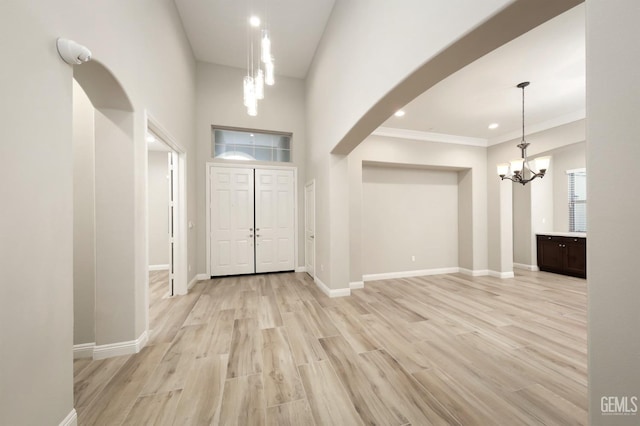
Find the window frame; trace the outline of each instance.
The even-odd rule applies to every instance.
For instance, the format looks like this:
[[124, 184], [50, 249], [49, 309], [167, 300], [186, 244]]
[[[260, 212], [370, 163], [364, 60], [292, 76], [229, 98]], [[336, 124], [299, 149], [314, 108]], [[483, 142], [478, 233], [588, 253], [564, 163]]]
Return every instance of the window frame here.
[[[210, 158], [216, 161], [245, 163], [252, 164], [258, 163], [279, 164], [294, 164], [293, 156], [294, 152], [293, 145], [293, 133], [291, 132], [249, 128], [227, 126], [215, 125], [211, 125]], [[216, 144], [215, 135], [216, 130], [246, 133], [250, 133], [280, 136], [289, 138], [289, 148], [285, 149], [274, 147], [261, 147], [261, 149], [271, 149], [271, 160], [249, 159], [232, 159], [216, 156], [216, 145], [224, 145], [222, 144]], [[288, 151], [289, 157], [288, 161], [278, 161], [275, 154], [280, 151]]]

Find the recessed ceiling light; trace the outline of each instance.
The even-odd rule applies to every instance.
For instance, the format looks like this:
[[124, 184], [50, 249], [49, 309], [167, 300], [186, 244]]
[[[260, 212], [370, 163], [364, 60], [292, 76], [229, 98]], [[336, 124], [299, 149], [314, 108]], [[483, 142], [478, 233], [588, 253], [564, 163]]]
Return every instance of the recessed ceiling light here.
[[254, 15], [249, 18], [249, 22], [252, 27], [259, 27], [261, 22], [259, 17]]
[[493, 130], [494, 129], [498, 128], [499, 126], [499, 124], [497, 123], [491, 123], [488, 127], [488, 128]]
[[405, 115], [405, 112], [403, 110], [399, 110], [394, 113], [394, 115], [397, 117], [401, 117]]

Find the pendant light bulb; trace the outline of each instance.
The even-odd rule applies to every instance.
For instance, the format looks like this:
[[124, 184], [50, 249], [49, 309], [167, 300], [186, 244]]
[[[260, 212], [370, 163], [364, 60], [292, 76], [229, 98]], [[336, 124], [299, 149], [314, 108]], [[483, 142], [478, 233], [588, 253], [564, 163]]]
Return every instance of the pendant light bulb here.
[[500, 177], [506, 176], [509, 172], [510, 164], [508, 163], [502, 163], [497, 165], [497, 172]]
[[261, 58], [262, 62], [266, 64], [271, 61], [271, 42], [269, 32], [269, 30], [263, 29], [261, 34]]
[[270, 61], [265, 63], [265, 83], [270, 86], [274, 85], [275, 81], [274, 76], [274, 62], [273, 57], [270, 57]]
[[511, 171], [512, 173], [517, 174], [521, 173], [523, 169], [524, 160], [520, 158], [521, 159], [516, 159], [511, 161], [510, 163]]
[[256, 101], [255, 94], [254, 78], [249, 75], [245, 76], [243, 81], [244, 95], [244, 106], [249, 107]]

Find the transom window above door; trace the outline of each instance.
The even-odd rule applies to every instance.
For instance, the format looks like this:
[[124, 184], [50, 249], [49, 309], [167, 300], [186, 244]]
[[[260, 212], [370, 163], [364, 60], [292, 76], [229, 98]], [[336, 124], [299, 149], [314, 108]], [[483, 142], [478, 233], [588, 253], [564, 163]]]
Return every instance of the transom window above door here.
[[287, 133], [269, 132], [220, 127], [212, 127], [212, 151], [213, 157], [218, 159], [251, 161], [274, 162], [291, 162], [291, 143], [292, 133]]

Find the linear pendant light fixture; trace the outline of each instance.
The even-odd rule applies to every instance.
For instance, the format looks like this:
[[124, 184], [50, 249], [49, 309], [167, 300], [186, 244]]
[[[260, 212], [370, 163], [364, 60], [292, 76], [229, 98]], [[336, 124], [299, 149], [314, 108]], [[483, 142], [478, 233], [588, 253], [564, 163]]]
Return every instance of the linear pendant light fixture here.
[[521, 151], [521, 158], [514, 160], [509, 163], [505, 163], [497, 165], [497, 170], [499, 177], [503, 180], [507, 179], [524, 185], [529, 182], [538, 177], [542, 178], [548, 169], [550, 161], [550, 157], [540, 157], [535, 159], [535, 168], [531, 168], [526, 150], [530, 144], [525, 141], [524, 101], [525, 99], [524, 90], [531, 82], [522, 82], [516, 86], [522, 90], [522, 137], [521, 142], [517, 146]]
[[[249, 17], [248, 42], [247, 67], [247, 74], [243, 79], [244, 104], [247, 108], [248, 115], [253, 116], [257, 115], [258, 100], [264, 99], [265, 95], [264, 88], [265, 84], [271, 86], [275, 84], [274, 71], [274, 60], [271, 51], [271, 43], [270, 32], [267, 25], [266, 19], [262, 21], [256, 16]], [[260, 35], [260, 54], [257, 60], [257, 65], [254, 69], [254, 46], [255, 32], [254, 28], [260, 28], [262, 24]], [[265, 1], [265, 17], [266, 17], [266, 0]]]

